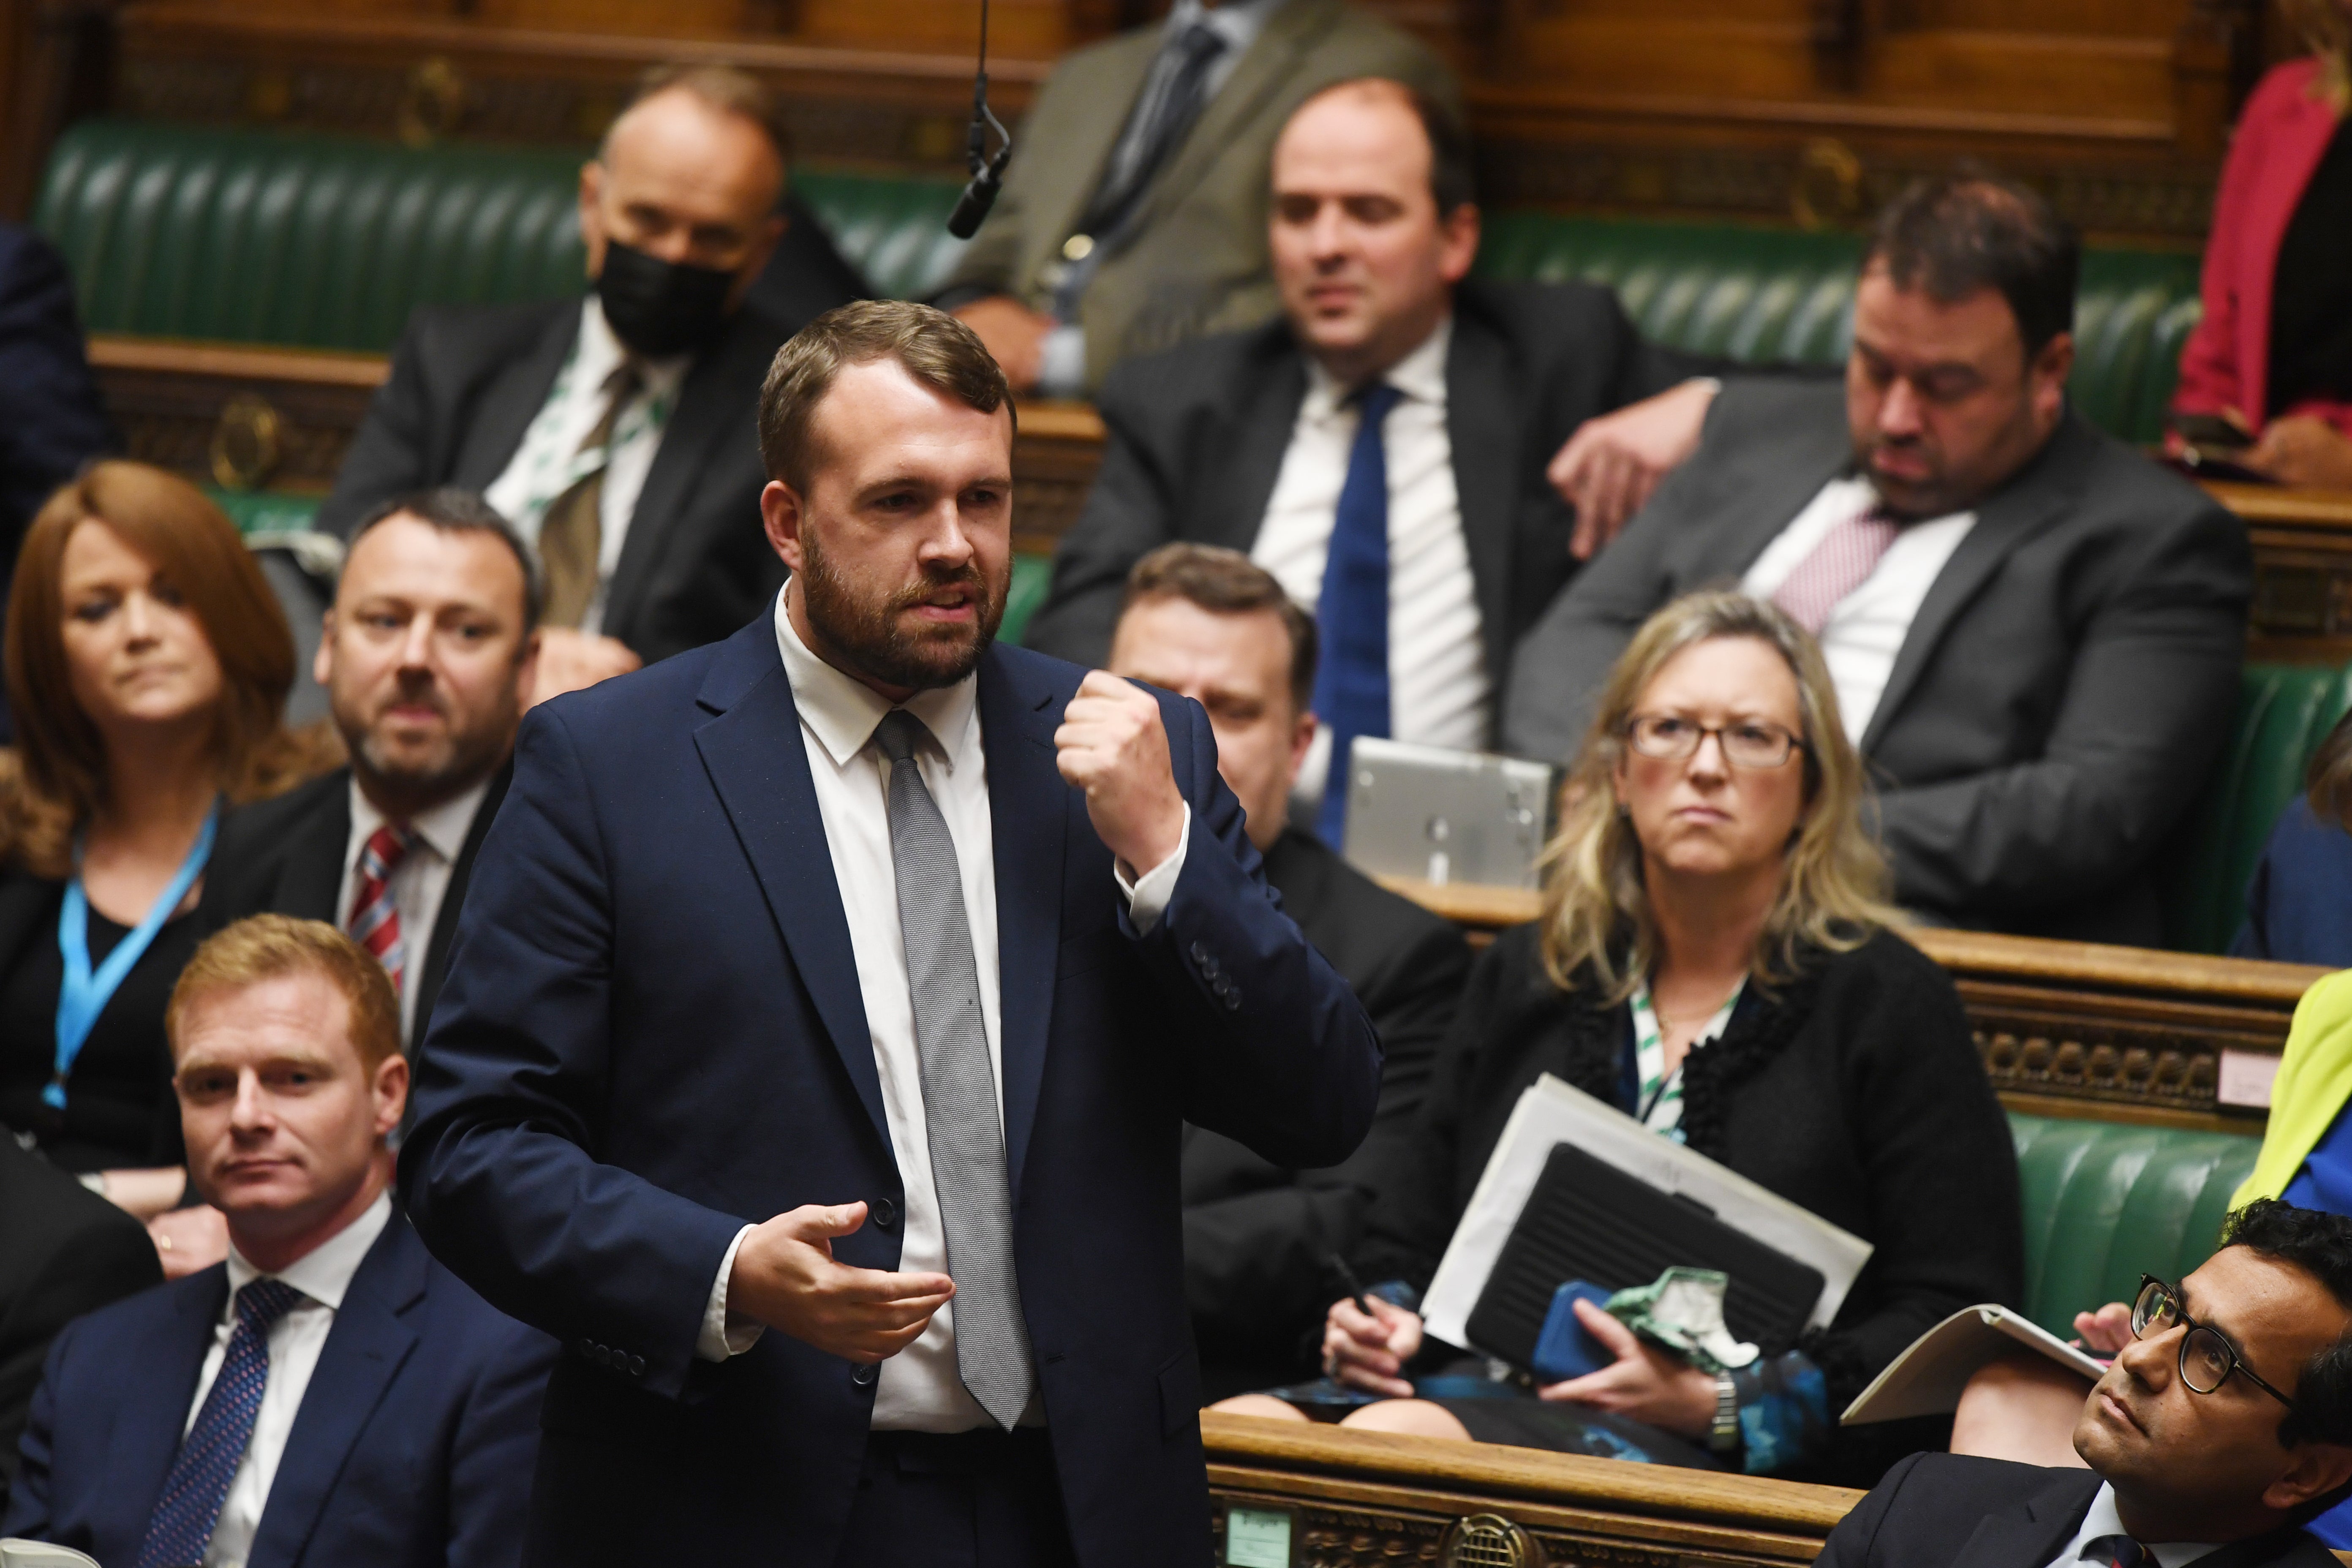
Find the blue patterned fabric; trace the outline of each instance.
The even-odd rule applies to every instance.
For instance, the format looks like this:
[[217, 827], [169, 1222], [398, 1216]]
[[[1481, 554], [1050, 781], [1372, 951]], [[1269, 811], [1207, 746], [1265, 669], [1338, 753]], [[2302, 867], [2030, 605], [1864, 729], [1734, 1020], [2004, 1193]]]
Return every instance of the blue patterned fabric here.
[[1316, 616], [1321, 649], [1313, 698], [1315, 713], [1331, 735], [1326, 792], [1318, 824], [1318, 835], [1335, 850], [1343, 847], [1350, 744], [1358, 734], [1386, 738], [1391, 732], [1389, 669], [1390, 562], [1388, 543], [1388, 492], [1382, 426], [1402, 395], [1395, 387], [1378, 383], [1358, 394], [1360, 419], [1336, 510]]
[[1825, 1453], [1834, 1431], [1829, 1414], [1825, 1381], [1819, 1368], [1801, 1352], [1791, 1351], [1776, 1357], [1762, 1358], [1732, 1372], [1747, 1474], [1773, 1474]]
[[300, 1292], [277, 1279], [256, 1279], [236, 1293], [237, 1318], [216, 1377], [170, 1469], [139, 1556], [137, 1568], [183, 1568], [201, 1563], [233, 1479], [248, 1444], [267, 1385], [269, 1369], [268, 1336], [271, 1327], [303, 1299]]

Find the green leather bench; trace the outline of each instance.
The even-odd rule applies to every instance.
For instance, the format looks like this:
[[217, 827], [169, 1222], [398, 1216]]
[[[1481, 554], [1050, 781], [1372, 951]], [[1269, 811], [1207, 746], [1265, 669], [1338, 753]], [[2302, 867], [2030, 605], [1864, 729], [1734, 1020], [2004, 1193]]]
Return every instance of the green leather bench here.
[[2142, 1271], [2177, 1281], [2211, 1256], [2231, 1196], [2252, 1171], [2260, 1147], [2259, 1137], [2012, 1114], [2010, 1119], [2020, 1166], [2026, 1258], [2025, 1311], [2046, 1329], [2071, 1338], [2074, 1314], [2108, 1302], [2131, 1300]]
[[[422, 151], [376, 140], [97, 119], [71, 126], [54, 149], [33, 217], [71, 259], [87, 324], [92, 331], [385, 351], [414, 304], [539, 299], [577, 289], [582, 273], [572, 205], [579, 151], [446, 142]], [[1628, 220], [1526, 211], [1490, 214], [1479, 270], [1497, 279], [1588, 279], [1614, 285], [1645, 333], [1676, 347], [1748, 359], [1832, 363], [1845, 352], [1857, 236]], [[2197, 317], [2197, 257], [2183, 253], [2104, 249], [2085, 257], [2074, 396], [2095, 422], [2132, 440], [2153, 440], [2172, 386], [2181, 341]], [[959, 187], [941, 179], [804, 169], [795, 187], [846, 258], [883, 294], [916, 298], [939, 287], [961, 249], [943, 226]]]

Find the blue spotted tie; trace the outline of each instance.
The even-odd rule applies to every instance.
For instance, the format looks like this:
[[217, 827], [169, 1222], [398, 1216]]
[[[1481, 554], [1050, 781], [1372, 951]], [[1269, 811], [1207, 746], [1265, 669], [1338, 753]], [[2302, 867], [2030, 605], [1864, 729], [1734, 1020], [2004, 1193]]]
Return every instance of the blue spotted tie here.
[[2085, 1542], [2080, 1554], [2080, 1561], [2095, 1568], [2152, 1568], [2154, 1558], [2143, 1544], [2128, 1535], [2118, 1534], [2098, 1537]]
[[1316, 616], [1322, 650], [1313, 697], [1314, 710], [1331, 736], [1325, 797], [1318, 822], [1318, 835], [1334, 849], [1343, 848], [1350, 744], [1359, 734], [1388, 738], [1391, 722], [1389, 657], [1390, 574], [1388, 489], [1382, 426], [1402, 395], [1395, 387], [1377, 383], [1359, 393], [1360, 423], [1338, 502]]
[[171, 1468], [137, 1561], [137, 1568], [182, 1568], [201, 1563], [232, 1481], [251, 1437], [269, 1374], [268, 1338], [271, 1327], [304, 1299], [299, 1291], [279, 1280], [264, 1279], [250, 1282], [236, 1293], [237, 1319], [215, 1379]]

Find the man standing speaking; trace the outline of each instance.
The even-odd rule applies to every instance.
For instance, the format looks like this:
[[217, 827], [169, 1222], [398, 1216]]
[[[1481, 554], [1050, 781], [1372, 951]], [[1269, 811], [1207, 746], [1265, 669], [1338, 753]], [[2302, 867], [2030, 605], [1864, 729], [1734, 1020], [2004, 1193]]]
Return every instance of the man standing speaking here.
[[1198, 705], [992, 641], [1009, 591], [1012, 405], [1000, 370], [971, 331], [927, 306], [865, 301], [823, 316], [780, 352], [761, 401], [766, 534], [793, 574], [772, 612], [727, 640], [535, 710], [522, 730], [509, 797], [483, 848], [432, 1032], [400, 1180], [415, 1224], [437, 1256], [494, 1304], [565, 1343], [548, 1392], [530, 1562], [1202, 1565], [1209, 1547], [1195, 1364], [1182, 1292], [1177, 1157], [1187, 1119], [1294, 1168], [1344, 1159], [1372, 1119], [1380, 1050], [1354, 997], [1269, 895]]

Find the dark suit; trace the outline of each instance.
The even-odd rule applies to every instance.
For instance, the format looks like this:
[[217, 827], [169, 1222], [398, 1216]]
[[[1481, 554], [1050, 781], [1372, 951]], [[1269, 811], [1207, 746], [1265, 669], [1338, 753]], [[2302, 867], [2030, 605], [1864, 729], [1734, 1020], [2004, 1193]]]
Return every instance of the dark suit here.
[[[718, 1269], [740, 1226], [805, 1204], [869, 1200], [877, 1216], [832, 1247], [856, 1268], [895, 1268], [903, 1200], [847, 925], [771, 616], [720, 645], [542, 705], [525, 719], [508, 799], [483, 850], [425, 1060], [400, 1178], [422, 1233], [487, 1298], [566, 1342], [551, 1387], [533, 1521], [533, 1550], [546, 1562], [831, 1564], [853, 1501], [873, 1405], [875, 1375], [775, 1330], [723, 1364], [694, 1352]], [[1196, 1361], [1183, 1305], [1177, 1153], [1184, 1120], [1223, 1131], [1285, 1166], [1335, 1164], [1361, 1141], [1378, 1096], [1378, 1046], [1356, 1000], [1267, 893], [1199, 706], [1162, 695], [1176, 782], [1192, 809], [1190, 847], [1164, 915], [1138, 937], [1080, 795], [1058, 776], [1053, 735], [1084, 671], [999, 644], [979, 664], [977, 699], [995, 843], [1003, 1108], [1020, 1289], [1070, 1531], [1086, 1563], [1200, 1565], [1208, 1552]]]
[[[355, 1273], [321, 1351], [277, 1470], [247, 1562], [250, 1568], [510, 1568], [519, 1559], [545, 1373], [554, 1348], [544, 1337], [497, 1313], [432, 1258], [397, 1210]], [[226, 1302], [226, 1265], [220, 1265], [106, 1309], [68, 1328], [53, 1348], [23, 1446], [24, 1469], [4, 1532], [72, 1546], [111, 1566], [134, 1563], [181, 1440], [203, 1364]]]
[[0, 223], [0, 584], [12, 570], [23, 530], [48, 495], [89, 459], [114, 447], [117, 442], [87, 361], [71, 282], [62, 258], [49, 241], [29, 228]]
[[136, 1220], [0, 1132], [0, 1515], [4, 1515], [17, 1464], [17, 1445], [50, 1342], [64, 1326], [82, 1314], [160, 1282], [162, 1275], [155, 1246]]
[[1470, 967], [1470, 951], [1458, 927], [1376, 884], [1308, 833], [1285, 830], [1265, 855], [1265, 875], [1304, 934], [1349, 984], [1378, 1032], [1383, 1055], [1381, 1096], [1372, 1131], [1354, 1155], [1338, 1166], [1303, 1171], [1269, 1163], [1231, 1138], [1187, 1124], [1181, 1160], [1186, 1288], [1207, 1401], [1312, 1376], [1324, 1311], [1339, 1289], [1324, 1260], [1353, 1253], [1388, 1144], [1408, 1135]]
[[[757, 448], [755, 418], [761, 384], [774, 353], [793, 329], [751, 308], [737, 311], [721, 339], [694, 359], [634, 510], [611, 583], [601, 629], [651, 662], [728, 635], [773, 597], [783, 571], [763, 536], [757, 498], [767, 479]], [[577, 298], [525, 305], [418, 308], [318, 518], [318, 528], [344, 536], [372, 507], [402, 493], [444, 484], [485, 490], [503, 473], [551, 390], [578, 334], [582, 303]]]
[[[1817, 1560], [1817, 1568], [2043, 1568], [2077, 1532], [2102, 1483], [2099, 1475], [2085, 1469], [2054, 1468], [1941, 1453], [1923, 1453], [1903, 1460], [1837, 1525]], [[2222, 1568], [2336, 1568], [2337, 1560], [2319, 1541], [2303, 1531], [2290, 1529], [2225, 1546], [2200, 1563]]]
[[[252, 914], [272, 912], [342, 926], [350, 910], [337, 908], [352, 829], [350, 804], [351, 770], [346, 766], [294, 790], [233, 813], [223, 822], [216, 857], [224, 870], [206, 891], [198, 915], [208, 933]], [[475, 860], [509, 784], [510, 762], [493, 774], [452, 868], [433, 929], [423, 948], [408, 1053], [414, 1058], [424, 1039], [443, 981]]]
[[[1878, 787], [1881, 823], [1900, 901], [1934, 920], [1985, 929], [2153, 946], [2162, 940], [2150, 863], [2193, 799], [2227, 738], [2237, 694], [2252, 567], [2244, 526], [2209, 497], [2068, 412], [2040, 453], [1977, 508], [1977, 521], [1936, 578], [1909, 628], [1860, 746]], [[1580, 744], [1597, 689], [1643, 620], [1682, 593], [1736, 582], [1822, 488], [1853, 464], [1842, 387], [1728, 382], [1708, 415], [1700, 447], [1521, 644], [1505, 710], [1504, 744], [1521, 755], [1561, 759]]]
[[[1680, 366], [1643, 343], [1610, 290], [1593, 286], [1468, 282], [1457, 289], [1446, 370], [1446, 421], [1465, 535], [1494, 689], [1503, 691], [1512, 648], [1576, 569], [1568, 547], [1575, 514], [1543, 477], [1548, 463], [1579, 424], [1673, 384]], [[1151, 549], [1180, 539], [1249, 551], [1260, 529], [1308, 387], [1307, 362], [1285, 321], [1252, 331], [1210, 338], [1119, 368], [1105, 385], [1100, 407], [1108, 434], [1103, 464], [1079, 519], [1058, 546], [1050, 595], [1024, 635], [1026, 645], [1085, 664], [1105, 659], [1130, 567]]]

